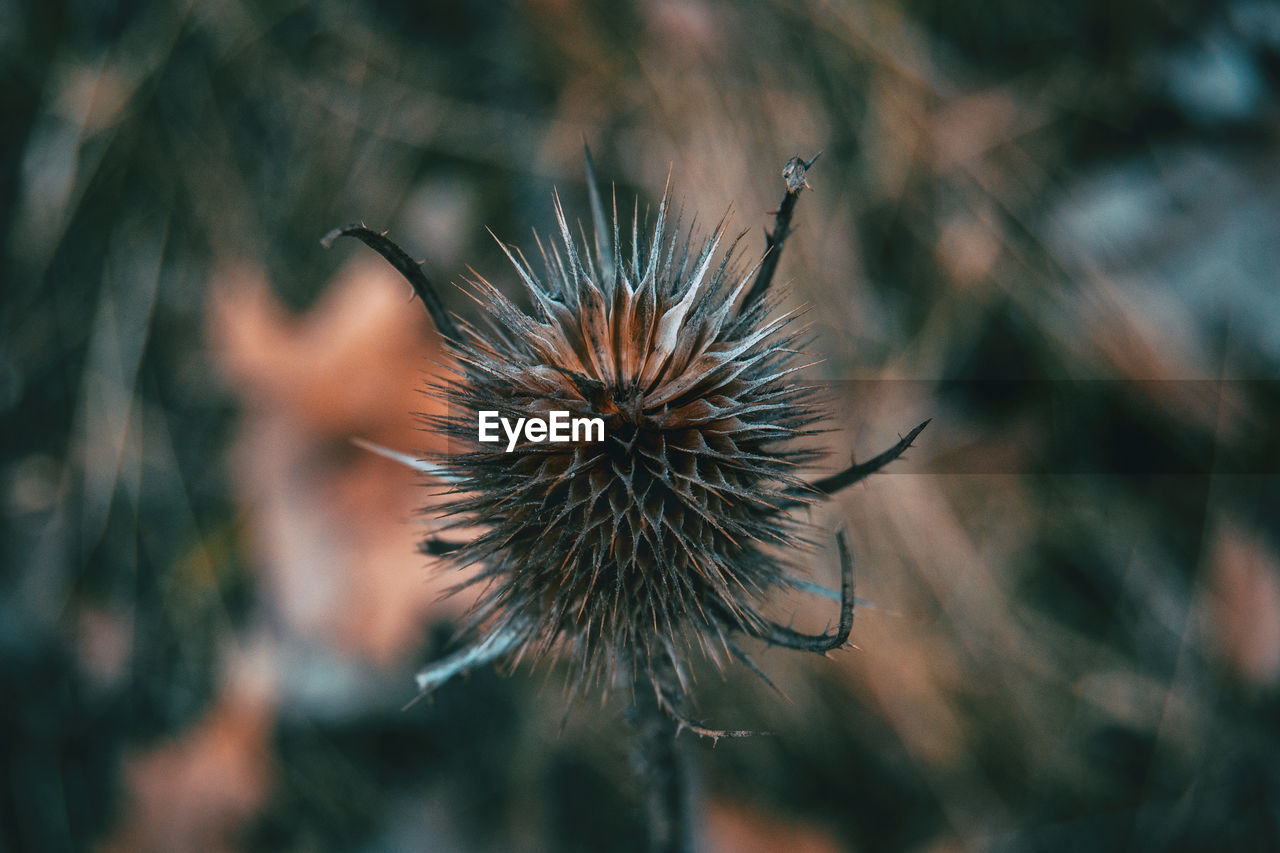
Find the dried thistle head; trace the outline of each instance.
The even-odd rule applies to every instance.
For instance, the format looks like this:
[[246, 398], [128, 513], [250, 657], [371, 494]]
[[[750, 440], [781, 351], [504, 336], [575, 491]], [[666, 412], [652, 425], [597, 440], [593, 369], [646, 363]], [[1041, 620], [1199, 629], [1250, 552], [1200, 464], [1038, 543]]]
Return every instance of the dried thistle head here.
[[[427, 547], [473, 573], [459, 585], [483, 584], [470, 625], [481, 640], [418, 675], [424, 693], [454, 674], [499, 657], [540, 656], [557, 647], [569, 652], [580, 683], [620, 668], [652, 684], [668, 713], [678, 714], [674, 681], [683, 681], [686, 661], [697, 651], [719, 661], [738, 652], [732, 637], [741, 632], [776, 644], [821, 651], [844, 644], [852, 624], [852, 568], [842, 539], [841, 625], [835, 632], [811, 637], [776, 624], [760, 613], [773, 588], [797, 583], [787, 562], [807, 543], [791, 511], [867, 475], [904, 451], [923, 425], [878, 458], [811, 485], [797, 475], [816, 453], [799, 441], [822, 416], [811, 389], [795, 384], [798, 361], [791, 314], [776, 314], [777, 298], [767, 291], [810, 160], [792, 159], [784, 173], [788, 186], [764, 259], [748, 270], [735, 257], [740, 237], [724, 252], [725, 220], [705, 239], [671, 225], [666, 193], [650, 226], [634, 213], [628, 242], [621, 239], [616, 205], [607, 221], [587, 156], [595, 239], [573, 234], [557, 198], [558, 243], [539, 245], [543, 272], [537, 274], [521, 252], [504, 246], [532, 307], [524, 312], [483, 277], [470, 279], [472, 296], [487, 315], [483, 325], [454, 324], [417, 266], [386, 238], [358, 226], [340, 230], [377, 248], [414, 283], [457, 360], [453, 380], [434, 387], [450, 403], [450, 413], [428, 422], [450, 438], [450, 452], [420, 466], [452, 484], [435, 510], [485, 532], [457, 547], [431, 540]], [[488, 443], [479, 440], [479, 415], [487, 410], [514, 421], [557, 412], [604, 421], [603, 441]]]
[[[770, 319], [770, 299], [737, 310], [751, 275], [733, 263], [733, 248], [716, 257], [726, 232], [723, 221], [705, 241], [670, 228], [665, 197], [650, 229], [634, 224], [627, 258], [619, 250], [617, 212], [609, 232], [597, 235], [594, 253], [585, 239], [575, 240], [557, 199], [560, 244], [544, 250], [542, 277], [518, 254], [508, 252], [533, 307], [526, 315], [483, 278], [471, 280], [476, 299], [490, 314], [485, 327], [466, 327], [455, 347], [458, 380], [437, 389], [449, 399], [451, 414], [432, 424], [450, 437], [453, 451], [436, 461], [457, 485], [442, 509], [488, 529], [450, 556], [457, 565], [482, 567], [468, 582], [486, 584], [476, 609], [476, 624], [508, 632], [521, 653], [565, 646], [580, 673], [597, 674], [623, 662], [652, 672], [659, 660], [683, 661], [695, 646], [714, 657], [734, 632], [762, 630], [759, 604], [784, 578], [784, 568], [764, 547], [797, 545], [796, 528], [786, 511], [803, 485], [795, 473], [813, 454], [794, 442], [818, 417], [807, 391], [789, 380], [796, 367], [787, 314]], [[604, 421], [604, 441], [522, 442], [513, 449], [478, 441], [478, 412], [495, 410], [511, 420], [559, 411]]]

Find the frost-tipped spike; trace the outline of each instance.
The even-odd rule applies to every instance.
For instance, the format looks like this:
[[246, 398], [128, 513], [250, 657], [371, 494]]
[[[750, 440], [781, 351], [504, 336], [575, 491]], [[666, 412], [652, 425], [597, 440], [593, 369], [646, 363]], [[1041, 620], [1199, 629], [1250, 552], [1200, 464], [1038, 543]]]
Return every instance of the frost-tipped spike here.
[[351, 440], [352, 444], [413, 469], [430, 475], [446, 482], [458, 482], [441, 465], [432, 462], [416, 458], [408, 454], [393, 450], [377, 443], [354, 436]]
[[415, 676], [420, 698], [429, 694], [456, 676], [476, 669], [500, 658], [520, 642], [521, 638], [514, 630], [501, 630], [494, 632], [475, 644], [458, 651], [420, 670]]
[[657, 274], [662, 245], [667, 210], [670, 199], [671, 171], [669, 171], [665, 188], [659, 204], [657, 218], [653, 228], [652, 238], [647, 270], [644, 275]]
[[[835, 590], [815, 583], [798, 579], [789, 579], [787, 584], [796, 590], [838, 602], [842, 600], [840, 590]], [[900, 617], [901, 613], [881, 607], [871, 600], [855, 596], [853, 601], [856, 608], [878, 611], [886, 615]]]
[[612, 225], [612, 260], [615, 283], [615, 287], [627, 287], [630, 292], [630, 281], [622, 276], [621, 242], [620, 243], [616, 185], [612, 185], [612, 214], [613, 218]]
[[560, 234], [569, 262], [569, 267], [567, 271], [567, 277], [571, 277], [576, 280], [583, 272], [582, 266], [578, 256], [577, 246], [570, 229], [557, 191], [553, 191], [553, 205]]
[[593, 223], [595, 250], [599, 268], [599, 280], [603, 286], [610, 287], [614, 282], [614, 268], [616, 245], [609, 245], [610, 234], [613, 233], [616, 242], [616, 234], [610, 230], [606, 222], [604, 208], [600, 194], [592, 156], [589, 147], [584, 138], [583, 145], [585, 171]]

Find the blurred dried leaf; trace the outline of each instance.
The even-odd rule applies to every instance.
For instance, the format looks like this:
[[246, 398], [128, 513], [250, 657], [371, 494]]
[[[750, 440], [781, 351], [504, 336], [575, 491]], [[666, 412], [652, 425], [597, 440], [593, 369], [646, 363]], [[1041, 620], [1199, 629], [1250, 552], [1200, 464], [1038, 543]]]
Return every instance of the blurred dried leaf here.
[[841, 853], [843, 848], [831, 837], [817, 828], [763, 813], [757, 808], [717, 801], [708, 804], [702, 815], [708, 851], [716, 853], [772, 853], [785, 850], [789, 853]]
[[1280, 563], [1261, 541], [1235, 525], [1227, 524], [1215, 536], [1210, 552], [1210, 618], [1215, 640], [1222, 654], [1240, 676], [1258, 688], [1274, 688], [1280, 680]]
[[350, 654], [389, 664], [417, 646], [430, 612], [457, 614], [466, 597], [436, 608], [435, 599], [452, 579], [428, 573], [415, 548], [425, 531], [412, 523], [414, 512], [429, 499], [416, 473], [351, 445], [350, 437], [364, 437], [407, 452], [429, 449], [434, 439], [414, 428], [413, 411], [430, 411], [434, 401], [420, 393], [439, 353], [422, 310], [397, 274], [379, 263], [360, 262], [343, 272], [307, 316], [292, 318], [272, 295], [260, 272], [243, 268], [224, 271], [212, 283], [210, 333], [219, 365], [246, 408], [232, 454], [239, 497], [246, 515], [251, 551], [262, 569], [267, 599], [293, 632]]
[[127, 800], [124, 816], [116, 831], [99, 849], [105, 853], [124, 853], [128, 851], [162, 851], [180, 853], [187, 851], [230, 851], [239, 849], [238, 836], [266, 799], [271, 774], [270, 733], [274, 716], [268, 702], [243, 692], [227, 692], [197, 725], [166, 742], [126, 758], [123, 773]]

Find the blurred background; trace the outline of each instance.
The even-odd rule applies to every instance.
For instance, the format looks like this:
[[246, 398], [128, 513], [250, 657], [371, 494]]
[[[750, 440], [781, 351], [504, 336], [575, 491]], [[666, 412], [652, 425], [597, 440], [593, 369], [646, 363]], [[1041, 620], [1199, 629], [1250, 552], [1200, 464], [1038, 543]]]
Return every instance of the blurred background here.
[[[414, 547], [432, 525], [416, 475], [350, 444], [352, 435], [417, 452], [434, 446], [415, 422], [439, 352], [425, 313], [386, 264], [352, 241], [323, 251], [319, 236], [351, 220], [387, 229], [443, 284], [474, 268], [507, 289], [513, 277], [485, 228], [528, 249], [552, 225], [551, 190], [584, 212], [583, 139], [624, 206], [657, 201], [666, 182], [708, 226], [729, 206], [759, 253], [788, 158], [821, 150], [779, 273], [813, 325], [814, 378], [836, 389], [828, 471], [881, 451], [926, 416], [935, 418], [907, 459], [812, 514], [819, 528], [848, 527], [863, 597], [851, 651], [826, 660], [755, 648], [782, 695], [743, 671], [700, 674], [692, 704], [710, 725], [768, 730], [771, 737], [688, 745], [697, 774], [699, 848], [708, 851], [1160, 851], [1280, 849], [1280, 304], [1280, 4], [1255, 0], [976, 2], [766, 0], [335, 2], [0, 0], [0, 548], [0, 850], [591, 851], [640, 849], [641, 804], [617, 697], [568, 703], [555, 667], [478, 672], [407, 710], [415, 668], [448, 650], [466, 599], [438, 599], [453, 579]], [[779, 597], [775, 615], [819, 630], [836, 608], [824, 599]], [[812, 580], [834, 583], [837, 564], [829, 546], [811, 554]], [[477, 306], [446, 286], [452, 308], [473, 317]]]

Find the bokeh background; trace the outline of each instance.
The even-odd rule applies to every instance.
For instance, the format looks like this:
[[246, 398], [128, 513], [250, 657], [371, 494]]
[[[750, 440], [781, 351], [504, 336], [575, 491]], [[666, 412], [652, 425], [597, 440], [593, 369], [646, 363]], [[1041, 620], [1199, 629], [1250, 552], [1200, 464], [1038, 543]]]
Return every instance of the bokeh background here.
[[[654, 203], [666, 184], [710, 225], [728, 205], [757, 253], [790, 156], [821, 151], [779, 274], [813, 325], [814, 380], [832, 383], [838, 403], [825, 472], [883, 449], [926, 416], [935, 419], [908, 458], [813, 514], [820, 528], [848, 527], [859, 574], [858, 650], [823, 659], [755, 649], [780, 693], [740, 670], [700, 675], [693, 704], [709, 724], [773, 733], [717, 745], [692, 741], [701, 849], [709, 851], [1160, 851], [1280, 849], [1280, 296], [1280, 4], [1258, 0], [798, 1], [173, 2], [0, 0], [0, 495], [3, 523], [0, 605], [0, 850], [584, 851], [640, 849], [641, 805], [617, 697], [567, 703], [555, 667], [479, 672], [405, 711], [416, 667], [448, 650], [465, 600], [438, 598], [452, 579], [414, 548], [433, 523], [414, 473], [351, 445], [352, 435], [411, 451], [434, 446], [414, 421], [439, 350], [425, 314], [382, 261], [354, 243], [322, 251], [318, 237], [347, 221], [388, 229], [444, 283], [475, 269], [506, 288], [512, 277], [485, 228], [526, 247], [551, 225], [551, 190], [583, 211], [582, 140], [623, 202]], [[799, 596], [775, 602], [777, 617], [819, 630], [834, 604]], [[812, 579], [831, 584], [837, 569], [829, 546], [811, 554]], [[473, 317], [478, 306], [446, 286], [452, 308]]]

